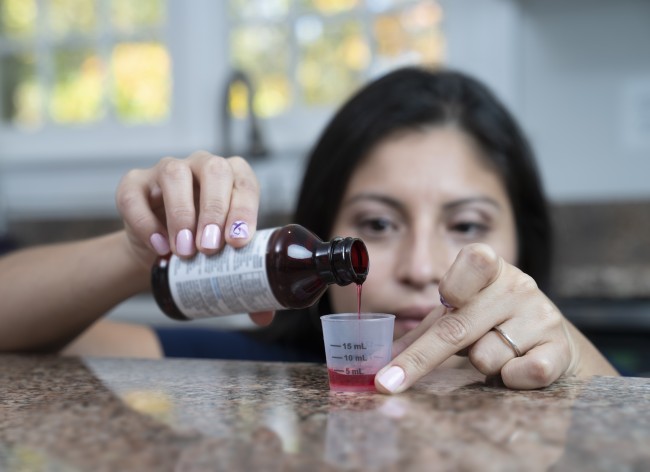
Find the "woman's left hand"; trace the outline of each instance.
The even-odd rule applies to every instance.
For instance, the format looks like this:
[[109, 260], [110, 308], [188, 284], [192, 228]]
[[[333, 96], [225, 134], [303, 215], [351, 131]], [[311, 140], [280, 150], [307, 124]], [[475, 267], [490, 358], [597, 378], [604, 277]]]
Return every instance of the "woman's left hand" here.
[[442, 299], [447, 306], [441, 306], [433, 310], [421, 324], [394, 343], [395, 358], [377, 374], [375, 384], [380, 392], [395, 393], [403, 391], [454, 354], [467, 355], [472, 365], [484, 375], [500, 375], [505, 385], [514, 389], [533, 389], [547, 386], [563, 375], [618, 374], [578, 330], [574, 328], [542, 291], [531, 277], [504, 261], [488, 245], [474, 244], [464, 247], [438, 286]]

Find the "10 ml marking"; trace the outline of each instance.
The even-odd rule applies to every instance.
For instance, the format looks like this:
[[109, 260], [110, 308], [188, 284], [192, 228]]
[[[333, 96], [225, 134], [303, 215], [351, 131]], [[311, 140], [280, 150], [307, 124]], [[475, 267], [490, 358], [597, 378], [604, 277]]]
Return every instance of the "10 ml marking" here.
[[[337, 359], [342, 359], [350, 362], [354, 361], [359, 362], [367, 362], [368, 360], [366, 354], [345, 354], [341, 356], [332, 356], [332, 358]], [[367, 348], [363, 342], [358, 344], [352, 343], [343, 343], [339, 345], [330, 345], [331, 347], [342, 348], [345, 350], [351, 351], [366, 350]], [[353, 374], [355, 372], [350, 372]]]

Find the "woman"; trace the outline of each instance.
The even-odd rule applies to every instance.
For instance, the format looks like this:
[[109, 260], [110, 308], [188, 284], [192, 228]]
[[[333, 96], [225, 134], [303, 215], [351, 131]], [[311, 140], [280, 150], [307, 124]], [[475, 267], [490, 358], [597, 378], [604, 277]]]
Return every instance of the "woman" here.
[[[492, 94], [472, 78], [453, 72], [406, 68], [391, 73], [365, 87], [336, 114], [312, 152], [294, 220], [326, 240], [337, 235], [360, 236], [368, 247], [372, 268], [363, 289], [362, 310], [396, 313], [395, 359], [376, 376], [377, 389], [386, 393], [403, 391], [438, 365], [470, 365], [487, 375], [499, 374], [510, 388], [539, 388], [564, 375], [617, 374], [600, 353], [566, 320], [544, 293], [548, 286], [551, 232], [542, 190], [529, 147], [514, 120]], [[39, 343], [20, 344], [24, 336], [13, 337], [14, 346], [26, 348], [59, 346], [87, 328], [109, 305], [145, 288], [153, 258], [171, 251], [186, 258], [199, 250], [211, 255], [225, 243], [238, 247], [245, 245], [255, 231], [259, 194], [255, 177], [245, 161], [197, 153], [185, 160], [165, 159], [149, 170], [129, 172], [118, 189], [117, 200], [127, 231], [90, 244], [97, 250], [103, 246], [112, 276], [83, 281], [102, 302], [87, 300], [82, 313], [41, 337]], [[270, 326], [248, 335], [195, 330], [183, 331], [98, 323], [68, 346], [67, 353], [115, 353], [117, 339], [124, 339], [121, 349], [130, 355], [192, 355], [198, 345], [240, 347], [247, 352], [259, 350], [249, 358], [292, 360], [322, 360], [323, 350], [319, 319], [320, 314], [356, 310], [356, 292], [353, 287], [333, 287], [317, 306], [308, 310], [278, 313]], [[251, 315], [262, 325], [270, 321], [271, 313]], [[226, 230], [243, 221], [249, 228], [245, 233]], [[34, 324], [21, 321], [24, 334]], [[197, 188], [201, 190], [198, 205], [194, 200]]]
[[[607, 361], [561, 314], [544, 293], [550, 287], [551, 231], [547, 209], [532, 153], [520, 129], [507, 111], [483, 85], [461, 73], [405, 68], [375, 81], [350, 100], [332, 120], [312, 153], [305, 177], [294, 221], [308, 227], [325, 240], [341, 234], [361, 237], [369, 248], [371, 269], [363, 290], [363, 310], [397, 314], [395, 350], [399, 355], [377, 375], [380, 390], [400, 392], [442, 362], [457, 366], [464, 361], [450, 356], [459, 351], [466, 355], [473, 366], [487, 375], [500, 373], [506, 385], [515, 388], [538, 388], [554, 381], [562, 374], [616, 374]], [[304, 349], [321, 344], [318, 316], [332, 312], [356, 311], [356, 290], [334, 286], [309, 317], [290, 312], [278, 314], [268, 333], [277, 341], [299, 343]], [[438, 290], [450, 309], [439, 301]]]

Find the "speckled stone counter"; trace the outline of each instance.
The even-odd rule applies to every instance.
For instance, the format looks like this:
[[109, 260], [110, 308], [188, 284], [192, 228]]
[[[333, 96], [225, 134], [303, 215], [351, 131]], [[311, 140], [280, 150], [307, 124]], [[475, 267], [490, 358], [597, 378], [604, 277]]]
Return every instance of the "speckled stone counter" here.
[[432, 373], [407, 392], [396, 396], [329, 392], [326, 367], [319, 365], [190, 360], [135, 360], [25, 356], [0, 356], [0, 471], [284, 471], [352, 470], [387, 471], [477, 470], [485, 471], [586, 470], [650, 470], [650, 379], [597, 377], [584, 381], [564, 379], [546, 389], [525, 392], [509, 390], [470, 371], [444, 370]]

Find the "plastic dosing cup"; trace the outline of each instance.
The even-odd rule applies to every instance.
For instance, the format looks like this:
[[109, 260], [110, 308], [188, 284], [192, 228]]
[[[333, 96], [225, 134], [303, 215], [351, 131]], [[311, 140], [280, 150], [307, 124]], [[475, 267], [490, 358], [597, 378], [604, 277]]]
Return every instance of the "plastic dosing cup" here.
[[375, 374], [391, 360], [393, 333], [395, 316], [391, 314], [368, 313], [359, 315], [355, 313], [321, 315], [330, 389], [336, 391], [375, 391], [374, 380]]

